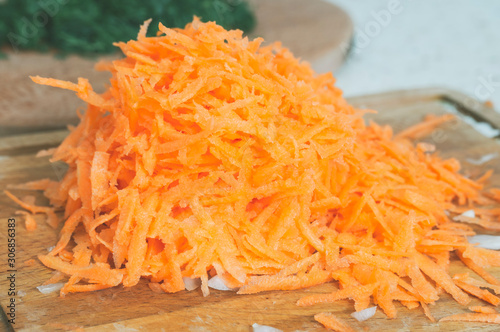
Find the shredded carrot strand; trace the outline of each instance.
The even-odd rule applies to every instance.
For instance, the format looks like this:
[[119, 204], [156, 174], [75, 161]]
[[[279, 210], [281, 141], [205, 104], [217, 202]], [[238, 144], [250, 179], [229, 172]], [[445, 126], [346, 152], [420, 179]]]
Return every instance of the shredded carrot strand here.
[[24, 211], [20, 210], [15, 212], [17, 214], [26, 216], [25, 217], [25, 226], [27, 231], [32, 231], [36, 230], [37, 226], [37, 225], [36, 221], [31, 213]]
[[432, 322], [436, 322], [436, 320], [431, 313], [428, 305], [424, 302], [420, 302], [421, 305], [427, 318]]
[[461, 288], [468, 293], [493, 305], [497, 306], [500, 302], [500, 298], [499, 298], [492, 294], [488, 291], [472, 285], [456, 280], [455, 283]]
[[34, 259], [29, 259], [25, 261], [24, 262], [24, 266], [34, 266], [36, 262]]
[[428, 135], [439, 126], [456, 118], [451, 114], [446, 114], [442, 116], [430, 116], [426, 117], [424, 121], [400, 132], [395, 137], [399, 139], [405, 138], [412, 139], [416, 139], [424, 137]]
[[456, 250], [457, 255], [463, 263], [473, 271], [475, 272], [486, 281], [491, 284], [498, 286], [500, 286], [500, 281], [489, 273], [482, 267], [476, 263], [473, 259], [464, 256], [464, 250]]

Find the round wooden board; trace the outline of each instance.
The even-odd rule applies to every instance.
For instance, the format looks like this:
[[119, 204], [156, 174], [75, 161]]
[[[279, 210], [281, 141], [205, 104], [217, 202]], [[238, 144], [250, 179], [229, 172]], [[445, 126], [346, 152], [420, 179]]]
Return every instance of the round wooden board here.
[[281, 41], [283, 45], [288, 48], [298, 57], [311, 63], [312, 67], [318, 72], [332, 72], [339, 68], [344, 60], [353, 35], [353, 25], [351, 19], [345, 11], [330, 3], [320, 0], [249, 0], [255, 10], [258, 23], [256, 28], [250, 36], [261, 36], [266, 41]]
[[[91, 59], [72, 56], [62, 59], [57, 58], [50, 54], [43, 54], [32, 52], [8, 52], [8, 59], [0, 61], [0, 124], [0, 136], [25, 132], [53, 129], [63, 127], [77, 122], [76, 109], [86, 107], [74, 94], [68, 91], [37, 85], [30, 80], [29, 76], [39, 75], [43, 77], [51, 77], [75, 82], [79, 76], [88, 78], [96, 91], [102, 91], [109, 80], [109, 73], [94, 71], [94, 64], [101, 59], [111, 59], [120, 55], [114, 55], [96, 59]], [[350, 41], [352, 34], [352, 24], [348, 15], [338, 7], [320, 0], [251, 0], [251, 5], [255, 8], [258, 24], [251, 37], [261, 36], [267, 41], [282, 41], [283, 45], [291, 49], [297, 57], [309, 61], [318, 72], [333, 71], [341, 64], [344, 54], [343, 49]]]

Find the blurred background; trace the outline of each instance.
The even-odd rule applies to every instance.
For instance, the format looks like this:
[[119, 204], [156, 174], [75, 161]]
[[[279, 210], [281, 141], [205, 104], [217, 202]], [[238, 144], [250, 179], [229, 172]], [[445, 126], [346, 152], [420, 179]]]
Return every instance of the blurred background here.
[[338, 84], [344, 91], [346, 95], [357, 95], [390, 90], [426, 87], [445, 87], [461, 91], [484, 102], [490, 100], [496, 105], [500, 105], [500, 1], [490, 0], [473, 1], [463, 0], [397, 0], [328, 0], [347, 11], [354, 23], [354, 32], [353, 47], [346, 62], [337, 72]]
[[79, 77], [87, 77], [97, 90], [102, 90], [108, 78], [107, 74], [95, 72], [92, 67], [99, 60], [120, 57], [112, 43], [135, 38], [140, 24], [151, 16], [154, 20], [149, 33], [154, 34], [159, 21], [170, 27], [182, 27], [196, 15], [205, 21], [214, 20], [228, 29], [241, 28], [249, 37], [263, 36], [267, 42], [279, 40], [297, 56], [310, 62], [318, 72], [333, 71], [346, 97], [396, 90], [437, 87], [457, 90], [491, 106], [500, 104], [500, 22], [500, 2], [494, 0], [354, 0], [95, 0], [0, 0], [0, 78], [0, 134], [60, 127], [76, 122], [75, 109], [83, 106], [71, 93], [34, 85], [29, 79], [28, 75], [39, 75], [74, 81]]

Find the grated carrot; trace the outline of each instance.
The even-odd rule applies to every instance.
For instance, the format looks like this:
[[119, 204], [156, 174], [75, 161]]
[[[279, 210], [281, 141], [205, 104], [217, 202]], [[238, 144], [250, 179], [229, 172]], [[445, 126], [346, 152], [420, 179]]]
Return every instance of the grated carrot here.
[[473, 306], [469, 307], [469, 310], [479, 313], [491, 314], [495, 314], [497, 313], [495, 309], [491, 307], [479, 306]]
[[495, 294], [499, 295], [500, 293], [500, 286], [497, 284], [493, 284], [470, 277], [468, 273], [464, 273], [462, 274], [457, 274], [453, 276], [453, 280], [458, 280], [465, 283], [479, 287], [489, 288], [495, 292]]
[[490, 190], [492, 195], [492, 198], [499, 202], [500, 202], [500, 189], [499, 189], [494, 188]]
[[439, 320], [440, 322], [451, 321], [459, 321], [476, 322], [489, 323], [500, 324], [500, 314], [488, 313], [465, 313], [461, 314], [458, 314], [445, 317]]
[[36, 262], [34, 259], [29, 259], [25, 261], [24, 262], [24, 266], [34, 266]]
[[[409, 141], [430, 133], [439, 125], [453, 118], [449, 115], [428, 117], [424, 122], [393, 136], [391, 127], [363, 122], [366, 111], [355, 109], [344, 100], [331, 74], [316, 75], [306, 63], [301, 63], [279, 45], [261, 46], [262, 40], [243, 38], [241, 31], [227, 31], [214, 23], [203, 23], [196, 19], [184, 29], [169, 29], [160, 24], [156, 37], [146, 37], [147, 22], [141, 29], [137, 40], [116, 44], [126, 56], [104, 66], [112, 75], [108, 91], [97, 95], [86, 79], [74, 83], [32, 76], [34, 82], [71, 90], [89, 105], [80, 122], [52, 154], [52, 162], [66, 162], [69, 170], [60, 182], [42, 180], [25, 186], [43, 190], [54, 207], [64, 207], [64, 222], [57, 245], [48, 255], [38, 257], [45, 265], [70, 277], [60, 294], [97, 290], [121, 284], [130, 288], [146, 277], [152, 291], [176, 292], [185, 289], [183, 278], [200, 279], [203, 296], [209, 295], [208, 278], [216, 275], [243, 294], [274, 290], [298, 289], [336, 280], [341, 288], [330, 294], [314, 294], [297, 301], [302, 306], [348, 299], [354, 300], [356, 310], [367, 308], [373, 299], [388, 317], [397, 317], [396, 300], [413, 309], [421, 305], [429, 319], [433, 319], [427, 305], [436, 302], [443, 291], [465, 306], [471, 299], [448, 274], [450, 254], [455, 251], [476, 272], [490, 265], [500, 265], [500, 255], [487, 250], [473, 250], [466, 237], [474, 233], [468, 225], [453, 222], [445, 211], [489, 203], [482, 184], [462, 176], [458, 160], [440, 158], [430, 146]], [[54, 208], [32, 206], [7, 193], [14, 201], [32, 213], [46, 213], [56, 226]], [[333, 315], [319, 314], [316, 318], [335, 326]]]
[[[47, 218], [47, 222], [52, 228], [56, 228], [59, 223], [59, 220], [56, 215], [54, 208], [37, 206], [34, 204], [26, 202], [13, 195], [13, 194], [6, 190], [3, 191], [6, 195], [20, 206], [33, 214], [42, 213], [46, 214]], [[32, 218], [28, 220], [27, 216], [27, 229], [32, 230], [36, 229], [36, 221]]]
[[429, 308], [427, 304], [424, 302], [420, 302], [421, 305], [427, 318], [432, 322], [436, 322], [436, 320], [431, 313]]
[[500, 298], [499, 298], [492, 294], [488, 291], [475, 286], [462, 282], [458, 280], [455, 280], [456, 285], [463, 289], [466, 292], [493, 305], [497, 306], [500, 302]]
[[461, 249], [460, 250], [456, 250], [457, 255], [463, 263], [473, 271], [475, 272], [486, 281], [491, 284], [498, 286], [500, 286], [500, 281], [485, 270], [485, 269], [472, 259], [464, 256], [464, 251], [465, 250]]
[[486, 229], [494, 231], [500, 231], [500, 222], [497, 220], [494, 221], [475, 217], [460, 216], [456, 216], [454, 220], [461, 222], [473, 224], [476, 224]]
[[352, 299], [356, 297], [362, 297], [368, 295], [373, 294], [374, 290], [378, 287], [378, 284], [368, 284], [370, 285], [358, 286], [360, 285], [345, 288], [334, 292], [329, 294], [320, 294], [310, 295], [303, 298], [298, 301], [296, 305], [303, 306], [308, 306], [321, 303], [332, 303], [339, 300], [348, 299]]
[[400, 138], [415, 139], [422, 138], [430, 134], [439, 126], [447, 122], [454, 120], [455, 116], [452, 114], [447, 114], [440, 116], [436, 116], [431, 114], [425, 117], [424, 121], [420, 123], [410, 127], [398, 133], [395, 137]]
[[20, 215], [24, 215], [25, 219], [25, 227], [27, 231], [32, 231], [36, 230], [37, 226], [36, 220], [34, 218], [32, 213], [21, 210], [17, 211], [16, 210], [15, 214]]
[[83, 326], [76, 325], [72, 324], [64, 324], [55, 322], [51, 322], [47, 324], [47, 325], [52, 328], [61, 330], [65, 331], [69, 331], [80, 332], [84, 331], [84, 330]]
[[344, 322], [330, 313], [319, 313], [314, 316], [314, 319], [323, 325], [327, 328], [338, 332], [354, 332], [354, 329], [352, 328]]

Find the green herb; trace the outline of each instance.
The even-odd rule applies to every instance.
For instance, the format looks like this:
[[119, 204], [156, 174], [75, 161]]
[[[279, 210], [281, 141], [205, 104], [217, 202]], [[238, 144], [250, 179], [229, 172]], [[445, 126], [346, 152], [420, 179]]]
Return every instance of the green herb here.
[[[227, 29], [240, 29], [246, 32], [250, 31], [255, 25], [255, 18], [247, 2], [242, 0], [87, 0], [0, 0], [0, 45], [9, 46], [16, 50], [27, 50], [46, 51], [50, 49], [56, 49], [61, 54], [75, 53], [89, 55], [115, 52], [116, 48], [111, 43], [118, 41], [127, 41], [136, 37], [140, 25], [148, 18], [153, 18], [152, 26], [156, 27], [159, 21], [169, 27], [183, 27], [196, 15], [203, 21], [215, 21]], [[151, 33], [157, 30], [153, 28]]]

